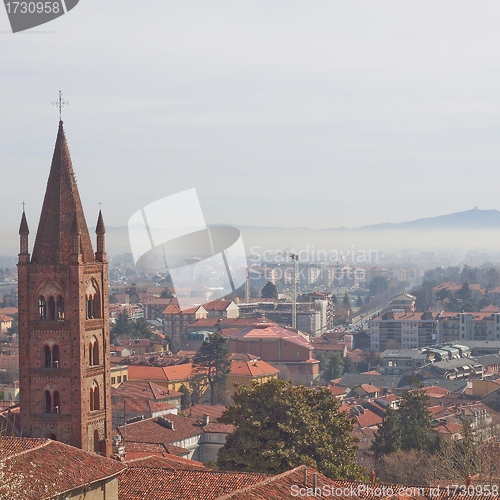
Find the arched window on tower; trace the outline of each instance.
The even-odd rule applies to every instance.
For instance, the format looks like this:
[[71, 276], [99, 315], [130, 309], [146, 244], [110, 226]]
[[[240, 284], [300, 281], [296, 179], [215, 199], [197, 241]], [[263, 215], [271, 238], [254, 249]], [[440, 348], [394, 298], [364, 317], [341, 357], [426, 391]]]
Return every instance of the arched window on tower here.
[[47, 306], [48, 312], [47, 319], [51, 321], [55, 320], [56, 318], [56, 306], [54, 298], [51, 295], [48, 300], [48, 308]]
[[58, 345], [54, 345], [52, 349], [52, 367], [55, 368], [59, 368], [60, 366], [60, 350]]
[[99, 387], [96, 383], [96, 387], [94, 389], [94, 410], [99, 410], [100, 408], [100, 400]]
[[101, 318], [101, 302], [100, 295], [98, 287], [96, 280], [92, 279], [88, 284], [86, 291], [86, 318], [88, 319]]
[[93, 302], [93, 310], [94, 318], [101, 318], [101, 305], [100, 296], [98, 292], [94, 295]]
[[59, 393], [58, 391], [54, 391], [53, 396], [53, 404], [52, 413], [60, 413], [60, 398]]
[[40, 296], [38, 300], [38, 311], [39, 319], [41, 320], [45, 320], [46, 318], [46, 302], [44, 297], [42, 296]]
[[100, 410], [100, 398], [99, 387], [96, 381], [93, 381], [92, 386], [90, 390], [90, 411]]
[[44, 345], [43, 349], [44, 367], [47, 368], [60, 368], [60, 350], [58, 345], [54, 345], [51, 347], [48, 345]]
[[52, 353], [50, 347], [47, 345], [45, 345], [44, 348], [44, 367], [47, 368], [52, 368]]
[[89, 356], [90, 366], [98, 366], [99, 364], [99, 345], [98, 341], [95, 336], [93, 338], [89, 345]]
[[60, 321], [64, 320], [64, 301], [63, 297], [59, 294], [56, 305], [56, 310], [57, 320]]
[[52, 399], [51, 394], [49, 390], [46, 390], [44, 395], [45, 403], [45, 413], [52, 413]]
[[93, 296], [89, 295], [91, 296], [86, 296], [86, 319], [93, 319], [94, 317], [94, 313], [93, 309], [94, 301]]

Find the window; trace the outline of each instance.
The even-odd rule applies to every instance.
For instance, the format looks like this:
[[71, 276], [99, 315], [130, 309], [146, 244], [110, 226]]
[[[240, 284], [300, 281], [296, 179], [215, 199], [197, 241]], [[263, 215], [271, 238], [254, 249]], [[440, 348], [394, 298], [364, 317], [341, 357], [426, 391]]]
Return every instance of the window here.
[[116, 377], [111, 377], [111, 384], [116, 384]]
[[44, 363], [44, 368], [59, 368], [60, 362], [60, 350], [57, 344], [51, 347], [48, 345], [44, 345], [43, 351]]
[[120, 376], [117, 377], [117, 382], [120, 383], [122, 382], [122, 377]]
[[92, 340], [89, 344], [89, 362], [90, 366], [98, 366], [99, 364], [99, 345], [98, 340], [94, 336]]
[[48, 301], [48, 315], [47, 319], [51, 321], [54, 321], [56, 318], [56, 306], [54, 298], [51, 296]]
[[100, 295], [98, 289], [97, 283], [93, 278], [87, 287], [86, 298], [86, 318], [88, 319], [101, 318], [101, 312]]
[[90, 410], [92, 411], [99, 410], [100, 408], [99, 386], [98, 385], [96, 381], [94, 381], [90, 390]]
[[123, 375], [123, 382], [126, 382], [127, 380], [127, 375]]
[[64, 320], [64, 300], [63, 298], [60, 294], [59, 296], [56, 303], [56, 312], [57, 320], [60, 321]]
[[45, 413], [52, 413], [52, 398], [50, 392], [51, 391], [46, 390], [45, 393]]
[[46, 318], [46, 303], [45, 298], [41, 296], [38, 300], [38, 305], [39, 319], [41, 320], [45, 320]]
[[50, 414], [56, 414], [60, 413], [60, 396], [58, 391], [56, 390], [52, 392], [48, 389], [44, 391], [44, 403], [45, 413]]
[[52, 413], [60, 413], [60, 398], [59, 393], [58, 391], [54, 391], [53, 396], [53, 406]]

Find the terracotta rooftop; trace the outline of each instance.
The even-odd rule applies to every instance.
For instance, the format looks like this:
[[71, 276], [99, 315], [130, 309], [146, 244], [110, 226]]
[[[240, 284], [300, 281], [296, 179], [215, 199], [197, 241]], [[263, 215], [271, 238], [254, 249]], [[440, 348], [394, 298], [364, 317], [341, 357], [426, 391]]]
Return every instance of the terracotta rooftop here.
[[132, 381], [128, 380], [122, 383], [118, 388], [112, 390], [112, 397], [114, 401], [123, 399], [124, 398], [133, 398], [148, 399], [158, 401], [162, 401], [174, 398], [180, 397], [183, 395], [181, 392], [166, 388], [153, 382], [143, 381]]
[[257, 377], [262, 376], [275, 375], [279, 374], [279, 370], [265, 361], [259, 359], [259, 360], [244, 361], [232, 360], [231, 365], [231, 370], [229, 375], [236, 376]]
[[191, 376], [192, 368], [192, 363], [187, 363], [185, 364], [161, 367], [136, 365], [128, 365], [128, 376], [129, 380], [164, 381], [171, 381], [186, 380]]
[[[102, 480], [116, 476], [126, 468], [121, 463], [105, 458], [93, 453], [87, 452], [65, 444], [47, 439], [19, 438], [4, 436], [1, 441], [0, 452], [0, 460], [5, 460], [5, 465], [3, 469], [3, 481], [0, 487], [0, 492], [5, 492], [3, 488], [9, 481], [8, 477], [12, 474], [12, 484], [19, 482], [23, 492], [23, 500], [42, 500], [56, 497], [84, 485], [90, 485]], [[7, 498], [0, 493], [1, 498]]]
[[[163, 500], [179, 500], [183, 499], [214, 500], [225, 494], [261, 481], [265, 476], [261, 474], [218, 471], [171, 470], [167, 473], [162, 469], [145, 468], [133, 467], [124, 471], [120, 477], [118, 497], [122, 500], [142, 500], [146, 499]], [[245, 497], [249, 499], [254, 497]]]
[[126, 465], [129, 467], [139, 467], [161, 469], [195, 470], [208, 470], [202, 463], [184, 458], [165, 454], [162, 456], [151, 455], [126, 461]]
[[210, 302], [203, 305], [203, 308], [207, 311], [224, 311], [234, 302], [230, 300], [215, 300]]
[[95, 261], [94, 253], [83, 210], [73, 169], [62, 121], [60, 121], [53, 157], [36, 237], [32, 253], [32, 262], [47, 264], [66, 264], [70, 262], [73, 251], [73, 237], [74, 221], [76, 221], [80, 234], [80, 250], [83, 262], [91, 262]]
[[227, 407], [220, 405], [199, 404], [193, 406], [186, 410], [188, 417], [195, 418], [203, 418], [204, 415], [207, 415], [213, 420], [220, 418], [225, 411]]
[[164, 416], [173, 423], [173, 429], [165, 427], [159, 423], [159, 419], [147, 419], [121, 426], [118, 429], [123, 438], [125, 436], [126, 443], [133, 442], [145, 443], [172, 444], [189, 437], [193, 437], [202, 434], [203, 430], [196, 420], [172, 414]]
[[222, 331], [223, 335], [233, 338], [237, 338], [242, 340], [249, 339], [269, 339], [273, 338], [276, 339], [280, 338], [289, 342], [311, 349], [313, 349], [313, 345], [301, 335], [293, 331], [287, 329], [277, 324], [267, 324], [264, 323], [239, 329], [225, 329]]

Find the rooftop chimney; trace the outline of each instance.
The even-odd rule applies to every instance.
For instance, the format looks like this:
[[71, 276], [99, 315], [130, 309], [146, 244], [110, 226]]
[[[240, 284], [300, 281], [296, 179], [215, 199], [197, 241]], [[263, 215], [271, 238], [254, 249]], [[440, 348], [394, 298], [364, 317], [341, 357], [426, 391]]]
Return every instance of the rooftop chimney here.
[[371, 470], [370, 475], [370, 483], [374, 484], [376, 481], [376, 474], [374, 470]]

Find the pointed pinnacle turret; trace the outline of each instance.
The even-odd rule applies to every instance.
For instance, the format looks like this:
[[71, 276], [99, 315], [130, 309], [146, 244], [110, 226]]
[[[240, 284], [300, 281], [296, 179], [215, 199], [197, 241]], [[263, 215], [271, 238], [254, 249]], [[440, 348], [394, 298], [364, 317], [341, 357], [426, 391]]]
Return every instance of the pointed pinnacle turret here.
[[98, 219], [95, 232], [96, 232], [97, 235], [101, 235], [105, 234], [105, 226], [104, 224], [101, 209], [99, 212]]
[[90, 237], [84, 215], [73, 170], [69, 151], [63, 127], [64, 122], [60, 121], [49, 177], [32, 256], [32, 262], [44, 264], [66, 264], [70, 263], [74, 247], [72, 230], [75, 215], [80, 232], [80, 245], [82, 262], [91, 262], [95, 260]]
[[97, 250], [95, 255], [95, 259], [100, 262], [105, 262], [106, 258], [104, 237], [105, 233], [105, 226], [104, 224], [101, 210], [100, 209], [96, 227], [97, 241]]
[[19, 235], [22, 236], [28, 236], [29, 234], [29, 230], [28, 226], [27, 221], [24, 210], [23, 211], [20, 226], [19, 231]]

